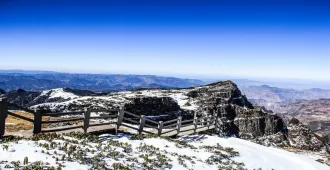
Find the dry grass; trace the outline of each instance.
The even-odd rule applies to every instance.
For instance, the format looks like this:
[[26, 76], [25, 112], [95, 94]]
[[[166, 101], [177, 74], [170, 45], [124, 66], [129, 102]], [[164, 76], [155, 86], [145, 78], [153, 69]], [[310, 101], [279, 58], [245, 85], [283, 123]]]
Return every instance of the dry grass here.
[[[27, 121], [21, 119], [8, 115], [7, 119], [6, 120], [6, 126], [5, 130], [8, 132], [16, 132], [22, 130], [29, 130], [33, 129], [33, 123], [31, 123]], [[32, 114], [21, 111], [12, 111], [12, 112], [21, 116], [23, 116], [29, 118], [33, 120], [34, 118]], [[45, 121], [49, 120], [49, 117], [43, 117], [43, 121]], [[44, 124], [43, 127], [46, 127]]]
[[281, 149], [288, 151], [288, 152], [292, 152], [297, 153], [297, 152], [301, 152], [304, 151], [296, 148], [288, 147], [284, 147]]

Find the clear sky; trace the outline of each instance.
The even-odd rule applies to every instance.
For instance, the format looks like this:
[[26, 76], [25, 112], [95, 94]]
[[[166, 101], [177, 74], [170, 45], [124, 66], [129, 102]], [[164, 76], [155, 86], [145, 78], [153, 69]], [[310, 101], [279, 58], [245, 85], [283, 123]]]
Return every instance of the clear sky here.
[[128, 1], [96, 0], [90, 1], [78, 0], [0, 0], [0, 69], [17, 69], [48, 70], [70, 72], [99, 73], [148, 74], [201, 78], [242, 77], [312, 79], [330, 81], [330, 2], [314, 0], [306, 1], [275, 0], [247, 1], [228, 0], [224, 1], [196, 0], [184, 1], [176, 0]]

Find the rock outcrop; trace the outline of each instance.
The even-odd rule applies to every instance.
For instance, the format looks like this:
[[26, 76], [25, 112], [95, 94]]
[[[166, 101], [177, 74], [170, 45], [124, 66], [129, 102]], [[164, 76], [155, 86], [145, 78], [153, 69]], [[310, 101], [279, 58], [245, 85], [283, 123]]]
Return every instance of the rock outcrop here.
[[290, 147], [295, 148], [301, 150], [305, 150], [316, 151], [327, 150], [327, 146], [326, 144], [322, 142], [322, 140], [309, 129], [301, 123], [298, 119], [294, 118], [292, 118], [289, 122], [287, 128], [287, 130], [278, 132], [278, 133], [255, 139], [256, 142], [263, 145], [267, 146], [282, 147]]
[[185, 113], [174, 99], [169, 97], [138, 97], [140, 98], [135, 98], [130, 102], [124, 105], [125, 109], [126, 110], [133, 113], [140, 115], [145, 115], [155, 120], [164, 120], [173, 119], [179, 116], [185, 116], [184, 112]]
[[310, 150], [317, 151], [321, 149], [324, 145], [320, 139], [308, 128], [301, 123], [298, 119], [292, 118], [294, 119], [291, 119], [288, 126], [288, 130], [287, 137], [289, 142], [292, 147], [304, 150]]
[[226, 123], [224, 128], [225, 134], [238, 136], [242, 138], [254, 138], [260, 136], [275, 134], [282, 129], [284, 124], [282, 119], [279, 116], [260, 107], [252, 105], [233, 82], [229, 81], [215, 83], [193, 90], [188, 93], [188, 96], [193, 98], [198, 101], [196, 102], [199, 107], [197, 108], [197, 112], [202, 113], [216, 115], [221, 118], [225, 118]]

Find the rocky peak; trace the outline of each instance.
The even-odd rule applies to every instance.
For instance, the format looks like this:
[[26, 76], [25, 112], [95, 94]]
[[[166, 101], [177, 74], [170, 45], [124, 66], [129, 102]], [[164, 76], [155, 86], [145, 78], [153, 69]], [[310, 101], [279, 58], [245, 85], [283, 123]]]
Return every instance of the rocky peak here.
[[321, 151], [326, 151], [328, 146], [316, 135], [308, 128], [301, 123], [298, 119], [294, 118], [292, 118], [289, 122], [287, 128], [275, 134], [257, 138], [255, 141], [260, 144], [267, 146], [282, 147], [290, 147], [295, 148], [300, 150]]
[[301, 124], [299, 120], [295, 118], [292, 118], [289, 122], [289, 126], [293, 126]]
[[294, 118], [293, 118], [289, 121], [288, 128], [287, 126], [288, 130], [287, 136], [289, 143], [290, 141], [290, 146], [300, 149], [304, 150], [308, 150], [319, 151], [322, 147], [326, 146], [325, 145], [311, 130], [301, 123], [300, 123], [298, 119]]

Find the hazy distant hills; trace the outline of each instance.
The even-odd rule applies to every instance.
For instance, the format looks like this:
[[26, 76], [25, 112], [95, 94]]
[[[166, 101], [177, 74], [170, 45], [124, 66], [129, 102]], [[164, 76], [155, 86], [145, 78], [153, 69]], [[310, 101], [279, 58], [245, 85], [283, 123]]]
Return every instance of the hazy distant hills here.
[[96, 74], [71, 74], [67, 73], [45, 72], [31, 72], [24, 73], [24, 71], [19, 71], [17, 74], [13, 71], [2, 71], [0, 74], [0, 89], [7, 91], [21, 89], [32, 91], [38, 91], [51, 89], [58, 88], [66, 88], [81, 89], [95, 91], [100, 92], [109, 91], [130, 90], [140, 88], [182, 88], [196, 86], [205, 84], [205, 82], [200, 80], [192, 79], [185, 79], [170, 77], [166, 77], [150, 75], [128, 75], [112, 74], [108, 75]]
[[288, 89], [282, 88], [272, 87], [265, 85], [261, 85], [263, 86], [242, 86], [241, 89], [252, 102], [257, 103], [264, 102], [269, 104], [270, 105], [274, 103], [283, 102], [291, 102], [307, 100], [311, 100], [325, 98], [330, 98], [330, 90], [320, 89], [316, 88], [303, 90]]

